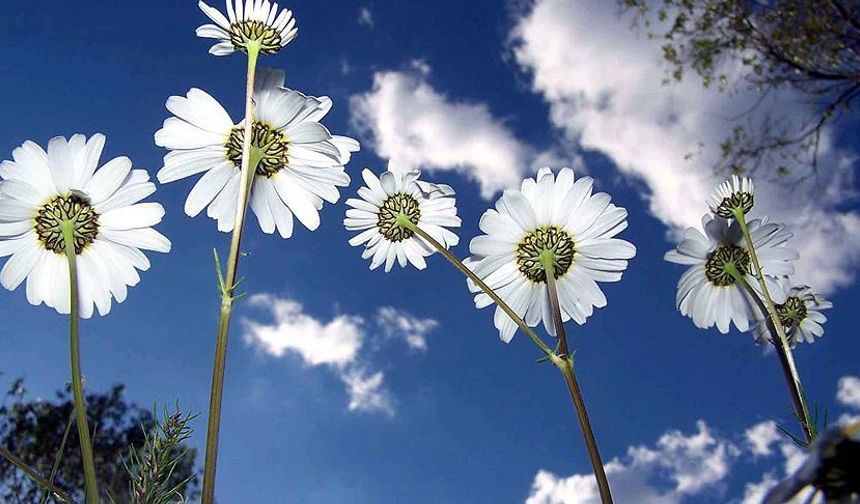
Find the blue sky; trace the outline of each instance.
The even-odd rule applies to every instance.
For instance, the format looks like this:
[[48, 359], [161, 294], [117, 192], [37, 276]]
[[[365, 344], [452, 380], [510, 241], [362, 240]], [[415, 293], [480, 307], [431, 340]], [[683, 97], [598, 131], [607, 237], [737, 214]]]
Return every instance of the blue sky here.
[[[698, 330], [674, 308], [674, 286], [682, 270], [661, 260], [675, 231], [698, 220], [715, 177], [708, 170], [708, 151], [687, 160], [700, 141], [716, 143], [729, 128], [730, 109], [755, 98], [745, 91], [729, 98], [700, 90], [693, 81], [666, 89], [656, 47], [636, 38], [607, 2], [539, 0], [533, 3], [451, 2], [315, 2], [298, 0], [290, 4], [298, 20], [299, 38], [261, 65], [286, 69], [287, 85], [309, 94], [330, 96], [336, 105], [324, 123], [334, 132], [359, 138], [363, 147], [347, 168], [354, 180], [342, 199], [354, 195], [363, 166], [380, 172], [390, 156], [427, 170], [429, 178], [455, 186], [463, 225], [456, 253], [465, 258], [479, 218], [498, 193], [543, 164], [586, 171], [630, 213], [625, 237], [639, 248], [622, 282], [604, 286], [610, 303], [581, 327], [569, 327], [581, 382], [604, 459], [617, 459], [609, 479], [623, 496], [653, 496], [653, 502], [740, 502], [748, 485], [783, 475], [783, 464], [799, 456], [774, 436], [771, 421], [792, 425], [789, 403], [776, 359], [755, 346], [750, 335]], [[221, 502], [529, 502], [592, 502], [578, 486], [591, 470], [562, 380], [551, 366], [534, 364], [538, 354], [521, 334], [508, 346], [498, 341], [490, 310], [475, 311], [463, 279], [437, 255], [426, 270], [369, 271], [342, 226], [343, 203], [325, 206], [319, 231], [298, 230], [289, 241], [261, 234], [253, 219], [244, 243], [245, 288], [257, 295], [238, 309], [230, 343], [217, 491]], [[125, 155], [154, 175], [164, 154], [151, 137], [167, 116], [164, 101], [193, 87], [205, 88], [239, 118], [243, 102], [244, 58], [208, 56], [208, 41], [194, 37], [194, 28], [207, 21], [192, 0], [65, 1], [23, 3], [0, 16], [0, 88], [4, 89], [0, 158], [29, 138], [45, 146], [53, 135], [106, 133], [106, 158]], [[155, 197], [168, 211], [160, 230], [174, 242], [170, 255], [151, 254], [152, 268], [110, 316], [83, 322], [83, 365], [89, 388], [101, 390], [125, 382], [130, 399], [143, 405], [180, 403], [184, 409], [200, 412], [194, 443], [202, 447], [218, 306], [212, 247], [225, 251], [229, 239], [205, 215], [191, 220], [182, 210], [191, 180], [160, 187]], [[854, 382], [860, 345], [848, 308], [860, 301], [855, 281], [860, 228], [850, 177], [825, 176], [819, 186], [790, 193], [763, 180], [760, 207], [796, 227], [800, 277], [833, 297], [824, 339], [795, 353], [809, 395], [834, 417], [859, 407]], [[21, 290], [2, 293], [3, 346], [0, 367], [6, 378], [23, 374], [33, 395], [47, 397], [68, 379], [66, 319], [44, 307], [29, 307]], [[823, 161], [832, 173], [852, 173], [858, 145], [844, 127], [830, 131]], [[805, 107], [787, 91], [774, 99], [789, 118]], [[281, 338], [266, 346], [254, 337], [262, 326]], [[297, 349], [301, 336], [314, 341]]]

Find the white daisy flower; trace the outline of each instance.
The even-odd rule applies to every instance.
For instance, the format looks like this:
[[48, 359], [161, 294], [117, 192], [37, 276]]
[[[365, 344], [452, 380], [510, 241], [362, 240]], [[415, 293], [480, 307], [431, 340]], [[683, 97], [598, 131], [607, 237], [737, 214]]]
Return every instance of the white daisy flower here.
[[26, 280], [27, 300], [34, 305], [46, 304], [64, 315], [70, 312], [69, 268], [60, 224], [65, 221], [74, 221], [79, 289], [80, 315], [86, 319], [93, 315], [94, 305], [102, 316], [110, 312], [112, 299], [122, 303], [126, 298], [128, 287], [136, 285], [140, 279], [137, 270], [146, 271], [151, 265], [141, 249], [168, 253], [171, 245], [168, 239], [152, 228], [161, 221], [165, 211], [159, 203], [138, 203], [156, 191], [145, 170], [132, 170], [132, 161], [126, 157], [117, 157], [98, 168], [106, 138], [96, 133], [88, 141], [84, 135], [75, 135], [70, 138], [56, 137], [49, 142], [47, 152], [34, 142], [28, 141], [13, 151], [13, 161], [4, 161], [0, 168], [0, 258], [10, 256], [0, 273], [0, 281], [5, 288], [13, 291]]
[[[697, 327], [705, 329], [716, 325], [720, 333], [728, 333], [731, 322], [742, 332], [749, 330], [749, 321], [760, 317], [757, 305], [747, 290], [737, 283], [726, 267], [731, 264], [744, 276], [748, 284], [758, 292], [759, 286], [751, 270], [752, 266], [746, 243], [737, 221], [707, 215], [702, 218], [705, 235], [696, 228], [688, 228], [676, 249], [667, 253], [664, 258], [669, 262], [691, 266], [678, 281], [676, 303], [682, 315], [691, 317]], [[775, 303], [785, 302], [787, 294], [781, 284], [780, 278], [793, 274], [794, 268], [790, 262], [798, 258], [797, 252], [787, 247], [785, 243], [794, 235], [782, 225], [754, 219], [748, 225], [768, 289]]]
[[734, 210], [740, 210], [743, 214], [747, 214], [754, 206], [754, 188], [752, 180], [747, 177], [740, 177], [734, 175], [728, 180], [719, 185], [712, 195], [709, 202], [709, 206], [713, 213], [724, 218], [730, 219], [735, 217]]
[[197, 37], [215, 39], [220, 41], [210, 48], [210, 54], [221, 56], [230, 55], [237, 50], [245, 52], [248, 43], [254, 41], [260, 43], [260, 54], [274, 54], [294, 39], [297, 34], [296, 22], [290, 10], [284, 9], [279, 12], [277, 3], [272, 3], [268, 0], [226, 0], [227, 18], [219, 11], [202, 1], [198, 3], [199, 7], [214, 23], [200, 26], [196, 31]]
[[[338, 188], [348, 186], [350, 179], [343, 167], [350, 161], [351, 153], [359, 150], [359, 142], [347, 137], [332, 135], [320, 122], [333, 105], [328, 97], [315, 98], [283, 87], [285, 74], [281, 71], [263, 70], [258, 76], [254, 93], [252, 156], [259, 158], [249, 200], [251, 208], [264, 232], [271, 235], [276, 229], [284, 239], [293, 235], [294, 216], [310, 231], [317, 229], [320, 223], [319, 213], [324, 201], [335, 204], [340, 196]], [[156, 144], [171, 151], [164, 158], [164, 166], [157, 174], [159, 182], [166, 183], [204, 173], [189, 194], [184, 211], [193, 218], [208, 206], [207, 215], [218, 221], [218, 230], [225, 232], [233, 231], [241, 174], [241, 156], [244, 134], [244, 123], [234, 124], [229, 115], [213, 97], [200, 89], [191, 89], [185, 97], [175, 96], [168, 99], [166, 108], [177, 117], [168, 118], [155, 136]]]
[[[606, 298], [596, 282], [614, 282], [620, 280], [629, 260], [635, 256], [636, 248], [631, 243], [614, 237], [627, 227], [626, 210], [610, 203], [610, 196], [605, 193], [592, 194], [593, 178], [585, 177], [574, 181], [574, 172], [568, 168], [561, 169], [556, 177], [549, 168], [542, 168], [535, 179], [526, 179], [519, 190], [507, 190], [497, 202], [496, 207], [485, 212], [480, 221], [480, 229], [486, 234], [475, 238], [470, 243], [471, 256], [467, 265], [480, 277], [530, 326], [534, 327], [542, 321], [548, 333], [556, 335], [546, 287], [547, 277], [539, 258], [542, 252], [551, 251], [554, 255], [554, 270], [562, 318], [584, 324], [595, 308], [606, 306]], [[495, 313], [495, 325], [503, 341], [510, 342], [518, 325], [497, 306]], [[477, 308], [489, 306], [493, 300], [470, 281]]]
[[[802, 342], [813, 343], [816, 337], [822, 337], [824, 332], [822, 325], [828, 320], [822, 311], [833, 307], [832, 303], [819, 294], [813, 292], [810, 286], [797, 286], [789, 289], [785, 288], [788, 297], [784, 303], [776, 305], [776, 310], [782, 324], [785, 329], [787, 338], [792, 347]], [[762, 344], [770, 341], [771, 337], [766, 321], [762, 319], [755, 324], [753, 331], [757, 343]]]
[[396, 261], [402, 268], [410, 263], [420, 270], [427, 268], [425, 258], [437, 251], [411, 230], [396, 224], [397, 216], [403, 213], [410, 221], [448, 249], [459, 244], [459, 236], [445, 228], [461, 226], [457, 212], [453, 189], [448, 186], [419, 181], [420, 174], [419, 170], [407, 171], [399, 169], [390, 161], [389, 169], [378, 178], [368, 168], [361, 173], [366, 184], [357, 191], [361, 199], [351, 198], [345, 202], [351, 208], [347, 210], [344, 225], [348, 231], [361, 231], [348, 242], [353, 246], [366, 246], [361, 258], [371, 259], [370, 269], [375, 269], [384, 263], [386, 272], [390, 271]]

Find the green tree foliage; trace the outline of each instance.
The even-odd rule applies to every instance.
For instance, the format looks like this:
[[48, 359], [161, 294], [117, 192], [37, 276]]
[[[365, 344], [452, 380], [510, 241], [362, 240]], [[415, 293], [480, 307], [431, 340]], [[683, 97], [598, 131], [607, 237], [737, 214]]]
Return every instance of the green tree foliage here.
[[[170, 472], [155, 476], [173, 496], [196, 497], [199, 485], [194, 471], [196, 452], [183, 444], [187, 437], [187, 417], [167, 416], [164, 422], [156, 422], [152, 413], [129, 402], [124, 396], [124, 386], [116, 385], [107, 392], [87, 394], [87, 410], [93, 437], [95, 462], [103, 495], [100, 500], [119, 504], [153, 502], [133, 495], [134, 488], [140, 488], [142, 471], [147, 470], [146, 462], [156, 457], [161, 461], [176, 461]], [[56, 487], [67, 492], [77, 502], [83, 501], [83, 472], [77, 437], [73, 429], [71, 435], [65, 436], [74, 409], [68, 390], [57, 392], [53, 401], [27, 399], [23, 379], [14, 381], [0, 404], [0, 444], [46, 478], [51, 475], [55, 461], [59, 459], [54, 480]], [[45, 491], [5, 459], [0, 459], [0, 502], [8, 504], [27, 504], [43, 502]], [[56, 458], [65, 437], [66, 441], [62, 457]], [[152, 488], [150, 479], [144, 488]], [[52, 499], [46, 502], [60, 502]]]
[[692, 71], [704, 85], [726, 91], [739, 84], [761, 93], [762, 101], [770, 95], [788, 89], [795, 91], [811, 107], [808, 116], [787, 122], [764, 110], [764, 120], [737, 128], [721, 144], [722, 159], [719, 168], [738, 173], [750, 173], [762, 168], [784, 175], [791, 175], [792, 165], [811, 166], [810, 174], [817, 174], [821, 135], [825, 127], [851, 114], [852, 106], [860, 93], [860, 4], [850, 0], [619, 0], [626, 9], [635, 12], [635, 24], [645, 26], [650, 36], [662, 40], [663, 57], [669, 66], [666, 82], [679, 81]]

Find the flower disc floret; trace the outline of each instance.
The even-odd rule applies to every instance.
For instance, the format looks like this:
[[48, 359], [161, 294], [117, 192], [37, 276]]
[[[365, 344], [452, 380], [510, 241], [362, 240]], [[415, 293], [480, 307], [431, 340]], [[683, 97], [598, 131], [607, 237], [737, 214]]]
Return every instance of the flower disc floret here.
[[65, 254], [65, 241], [62, 226], [65, 221], [73, 224], [74, 246], [76, 255], [80, 255], [84, 249], [93, 243], [98, 235], [99, 226], [98, 222], [99, 216], [86, 197], [78, 194], [70, 194], [55, 197], [49, 202], [38, 209], [35, 218], [35, 231], [39, 240], [45, 248], [58, 254]]
[[522, 241], [516, 247], [516, 260], [518, 269], [530, 280], [537, 283], [547, 283], [546, 269], [541, 260], [542, 254], [551, 253], [553, 262], [554, 278], [557, 279], [563, 276], [570, 268], [574, 261], [575, 245], [573, 238], [568, 232], [555, 224], [538, 228], [526, 234]]
[[710, 206], [712, 211], [719, 216], [728, 219], [735, 218], [737, 211], [745, 215], [754, 207], [754, 188], [752, 180], [747, 177], [740, 177], [733, 175], [731, 179], [724, 182], [718, 186], [710, 200]]
[[750, 270], [750, 257], [748, 252], [744, 249], [736, 245], [730, 244], [718, 247], [714, 252], [710, 254], [705, 264], [705, 274], [709, 281], [715, 285], [721, 287], [732, 286], [736, 281], [736, 277], [731, 273], [730, 264], [738, 274], [743, 275], [747, 274]]
[[399, 242], [410, 238], [414, 235], [414, 231], [398, 223], [398, 219], [402, 214], [412, 225], [416, 225], [420, 222], [421, 214], [420, 205], [418, 201], [414, 196], [404, 193], [397, 193], [387, 198], [380, 207], [377, 225], [381, 234], [388, 240], [392, 242]]
[[[279, 171], [287, 167], [289, 163], [289, 148], [290, 144], [286, 136], [280, 131], [270, 125], [260, 121], [255, 121], [252, 126], [252, 137], [251, 141], [252, 149], [256, 150], [259, 160], [256, 169], [256, 175], [271, 178]], [[244, 140], [244, 126], [240, 125], [232, 129], [225, 145], [226, 149], [226, 157], [237, 166], [241, 165]]]
[[254, 20], [235, 22], [230, 25], [229, 35], [231, 43], [237, 48], [239, 48], [246, 52], [249, 44], [254, 43], [259, 44], [259, 50], [261, 54], [274, 54], [278, 52], [282, 46], [280, 33], [276, 31], [271, 27], [263, 22]]
[[808, 311], [805, 302], [797, 296], [792, 296], [787, 299], [785, 303], [776, 306], [776, 310], [779, 317], [780, 321], [785, 328], [789, 328], [795, 325], [799, 325], [807, 316]]

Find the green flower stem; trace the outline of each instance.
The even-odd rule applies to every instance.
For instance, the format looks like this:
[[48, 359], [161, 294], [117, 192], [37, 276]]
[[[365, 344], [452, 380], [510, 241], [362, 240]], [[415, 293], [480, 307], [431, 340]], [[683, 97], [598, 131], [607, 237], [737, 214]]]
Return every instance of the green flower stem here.
[[523, 319], [516, 314], [484, 281], [468, 268], [455, 256], [450, 251], [431, 236], [427, 232], [415, 225], [404, 215], [400, 214], [397, 218], [397, 224], [412, 231], [423, 239], [432, 246], [440, 253], [457, 269], [482, 289], [523, 331], [538, 346], [545, 356], [550, 356], [554, 354], [553, 350], [527, 325]]
[[45, 490], [67, 503], [73, 503], [70, 496], [47, 480], [34, 469], [28, 465], [5, 448], [0, 445], [0, 455], [27, 475], [31, 479]]
[[250, 190], [257, 163], [252, 160], [258, 156], [252, 151], [253, 103], [253, 94], [256, 65], [260, 50], [260, 42], [253, 41], [248, 43], [246, 48], [248, 57], [244, 132], [241, 171], [241, 183], [239, 189], [238, 203], [227, 266], [226, 275], [221, 283], [221, 305], [211, 388], [203, 479], [202, 504], [214, 504], [214, 495], [222, 400], [228, 337], [233, 304], [235, 297], [236, 280], [240, 255], [240, 248]]
[[[810, 417], [802, 386], [783, 327], [769, 293], [764, 283], [746, 223], [739, 220], [746, 239], [751, 259], [756, 269], [761, 287], [764, 292], [765, 301], [763, 301], [747, 281], [745, 275], [741, 274], [733, 264], [727, 265], [726, 270], [751, 296], [764, 316], [769, 330], [772, 336], [772, 343], [777, 353], [795, 412], [796, 417], [801, 425], [807, 444], [811, 444], [815, 437], [815, 427]], [[767, 301], [771, 301], [768, 306]]]
[[78, 281], [74, 235], [75, 231], [75, 224], [69, 221], [65, 221], [60, 224], [65, 244], [65, 253], [67, 257], [69, 268], [70, 308], [69, 318], [70, 322], [70, 357], [73, 398], [86, 486], [86, 504], [98, 504], [99, 496], [91, 441], [88, 426], [81, 374], [79, 340], [79, 312]]
[[561, 313], [554, 272], [554, 260], [552, 251], [543, 251], [539, 257], [546, 273], [547, 283], [547, 289], [554, 325], [559, 343], [559, 349], [558, 354], [553, 356], [553, 362], [562, 373], [569, 391], [579, 422], [586, 445], [601, 499], [602, 504], [612, 504], [613, 500], [602, 460], [590, 422], [582, 394], [575, 376], [573, 359], [569, 353], [564, 324]]
[[[75, 414], [74, 409], [70, 415], [62, 438], [61, 443], [54, 460], [48, 480], [49, 485], [53, 486], [61, 461], [64, 455], [65, 448], [73, 425], [74, 424]], [[46, 488], [41, 504], [48, 504], [49, 499], [52, 491]]]
[[[559, 339], [561, 355], [557, 355], [495, 292], [481, 278], [468, 268], [446, 248], [425, 231], [411, 222], [407, 216], [401, 214], [397, 216], [396, 224], [414, 232], [438, 251], [457, 269], [477, 285], [526, 333], [545, 355], [550, 358], [561, 371], [567, 384], [577, 412], [597, 479], [603, 504], [611, 504], [612, 500], [608, 484], [603, 467], [578, 384], [575, 377], [572, 360], [567, 353], [563, 325], [558, 333], [563, 336]], [[556, 324], [561, 325], [560, 312], [556, 310], [557, 316]], [[558, 305], [556, 295], [555, 302], [556, 309]]]

